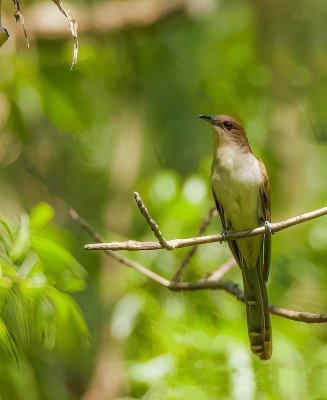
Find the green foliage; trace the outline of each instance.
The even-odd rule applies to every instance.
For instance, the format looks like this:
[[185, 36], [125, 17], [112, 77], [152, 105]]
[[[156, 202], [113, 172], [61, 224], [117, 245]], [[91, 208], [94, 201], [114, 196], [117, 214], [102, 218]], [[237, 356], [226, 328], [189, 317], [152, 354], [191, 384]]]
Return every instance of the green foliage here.
[[82, 340], [86, 340], [88, 332], [84, 319], [79, 308], [70, 296], [63, 291], [77, 291], [85, 288], [85, 271], [70, 253], [60, 244], [54, 241], [49, 233], [56, 229], [51, 222], [54, 215], [53, 209], [47, 203], [41, 203], [34, 207], [29, 216], [23, 214], [17, 222], [10, 222], [3, 216], [0, 221], [1, 231], [0, 241], [2, 246], [2, 251], [0, 255], [0, 352], [6, 355], [14, 356], [18, 359], [25, 354], [31, 346], [42, 345], [52, 349], [57, 342], [57, 332], [69, 330]]

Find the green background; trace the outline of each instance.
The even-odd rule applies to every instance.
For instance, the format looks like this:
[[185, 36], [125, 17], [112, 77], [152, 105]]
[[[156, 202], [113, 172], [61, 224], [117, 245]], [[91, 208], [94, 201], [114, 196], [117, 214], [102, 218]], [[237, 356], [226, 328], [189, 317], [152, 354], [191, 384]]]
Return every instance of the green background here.
[[[4, 218], [14, 222], [22, 213], [29, 213], [41, 202], [49, 204], [55, 211], [54, 221], [42, 231], [43, 237], [61, 244], [86, 270], [85, 283], [72, 295], [84, 315], [90, 332], [86, 341], [77, 331], [85, 329], [80, 321], [71, 329], [60, 322], [56, 331], [56, 344], [50, 349], [39, 342], [28, 340], [18, 363], [12, 359], [0, 362], [0, 393], [2, 399], [169, 399], [289, 399], [327, 399], [327, 331], [324, 325], [310, 325], [272, 316], [273, 336], [273, 358], [268, 362], [261, 362], [251, 355], [248, 344], [244, 306], [226, 293], [214, 291], [172, 293], [102, 254], [84, 252], [83, 245], [91, 240], [67, 214], [66, 205], [73, 207], [108, 240], [153, 240], [152, 233], [134, 204], [133, 191], [139, 192], [166, 238], [195, 236], [201, 222], [213, 204], [209, 182], [212, 146], [209, 127], [197, 118], [198, 114], [231, 114], [243, 120], [253, 151], [264, 161], [269, 173], [272, 197], [272, 221], [279, 221], [326, 205], [327, 135], [327, 42], [326, 5], [323, 0], [259, 1], [171, 0], [171, 11], [152, 20], [142, 10], [148, 4], [159, 10], [166, 2], [162, 0], [124, 2], [128, 14], [135, 3], [142, 22], [137, 25], [127, 21], [110, 29], [101, 29], [100, 17], [110, 21], [118, 16], [114, 12], [90, 13], [101, 4], [95, 0], [91, 2], [69, 2], [80, 26], [78, 63], [71, 72], [72, 40], [64, 17], [58, 19], [67, 28], [59, 35], [45, 17], [60, 14], [52, 2], [25, 2], [23, 12], [31, 44], [27, 49], [19, 25], [13, 22], [12, 5], [4, 1], [2, 20], [12, 37], [0, 50], [0, 210]], [[268, 289], [270, 301], [279, 306], [297, 310], [323, 312], [327, 310], [326, 285], [327, 225], [324, 217], [274, 234], [271, 271]], [[227, 245], [203, 245], [186, 269], [184, 280], [195, 280], [218, 268], [230, 255]], [[187, 250], [130, 253], [126, 255], [169, 279], [173, 275]], [[220, 233], [221, 226], [216, 216], [207, 233]], [[45, 27], [41, 30], [33, 16], [39, 9]], [[240, 273], [235, 267], [227, 276], [240, 283]], [[60, 290], [70, 291], [55, 281], [49, 281]], [[114, 0], [103, 4], [118, 5]]]

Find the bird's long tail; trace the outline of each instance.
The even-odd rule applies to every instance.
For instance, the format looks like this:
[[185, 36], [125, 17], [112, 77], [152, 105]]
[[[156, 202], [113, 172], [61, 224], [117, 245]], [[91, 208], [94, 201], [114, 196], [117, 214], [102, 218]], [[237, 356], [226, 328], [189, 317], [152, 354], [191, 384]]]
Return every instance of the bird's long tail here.
[[268, 300], [266, 287], [266, 283], [262, 275], [261, 261], [259, 257], [256, 267], [247, 267], [243, 259], [241, 263], [246, 308], [248, 331], [250, 346], [253, 353], [259, 356], [260, 359], [267, 360], [271, 358], [272, 352], [272, 339]]

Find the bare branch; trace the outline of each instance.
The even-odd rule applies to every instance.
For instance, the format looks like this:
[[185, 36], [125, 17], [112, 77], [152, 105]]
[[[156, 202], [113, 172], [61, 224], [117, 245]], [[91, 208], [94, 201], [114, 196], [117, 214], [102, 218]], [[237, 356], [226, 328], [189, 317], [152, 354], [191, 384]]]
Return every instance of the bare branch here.
[[224, 280], [216, 281], [208, 279], [201, 279], [195, 282], [182, 282], [175, 284], [171, 284], [169, 287], [170, 290], [175, 291], [187, 291], [206, 290], [210, 289], [215, 290], [223, 290], [231, 294], [239, 300], [244, 302], [244, 293], [234, 281], [230, 280]]
[[221, 266], [213, 273], [208, 277], [208, 280], [215, 281], [220, 281], [223, 277], [225, 275], [236, 265], [236, 262], [234, 258], [232, 257]]
[[[173, 291], [190, 291], [210, 289], [215, 290], [223, 290], [234, 296], [237, 300], [244, 302], [245, 300], [243, 292], [236, 283], [230, 280], [221, 280], [221, 277], [233, 266], [232, 259], [228, 260], [224, 265], [207, 279], [201, 279], [193, 283], [185, 282], [179, 282], [177, 283], [171, 282], [141, 265], [115, 252], [109, 250], [105, 250], [105, 253], [120, 263], [134, 269], [147, 277], [151, 280]], [[269, 306], [270, 313], [295, 321], [309, 323], [327, 323], [327, 313], [319, 313], [296, 311], [278, 307], [271, 304]], [[100, 241], [102, 240], [101, 236], [89, 223], [79, 216], [75, 209], [69, 208], [68, 212], [72, 219], [78, 223], [95, 241]]]
[[[164, 278], [141, 265], [118, 253], [109, 250], [105, 250], [105, 253], [109, 256], [114, 259], [118, 262], [124, 265], [136, 270], [146, 276], [153, 281], [163, 286], [168, 287], [170, 284], [170, 282]], [[90, 224], [81, 217], [79, 215], [73, 208], [69, 208], [68, 213], [72, 219], [80, 225], [95, 241], [100, 242], [102, 241], [102, 237]]]
[[[260, 227], [244, 231], [229, 233], [224, 237], [224, 236], [220, 234], [203, 236], [184, 239], [176, 239], [167, 241], [171, 249], [173, 249], [209, 243], [220, 242], [227, 240], [232, 240], [255, 236], [263, 234], [266, 232], [266, 226]], [[165, 248], [158, 242], [142, 242], [129, 240], [125, 242], [114, 242], [108, 243], [88, 244], [84, 246], [85, 250], [111, 250], [115, 251], [120, 250], [136, 251], [143, 250], [155, 250]], [[307, 213], [279, 222], [270, 224], [271, 231], [272, 233], [277, 232], [298, 224], [320, 217], [327, 214], [327, 207], [323, 207], [323, 208]]]
[[150, 215], [145, 205], [141, 199], [141, 198], [137, 192], [134, 192], [133, 194], [138, 207], [141, 213], [145, 218], [150, 227], [154, 234], [157, 238], [162, 247], [168, 250], [172, 250], [173, 249], [166, 240], [163, 236], [159, 229], [158, 225], [155, 221]]
[[[169, 289], [175, 291], [190, 291], [211, 289], [214, 290], [222, 290], [227, 292], [233, 296], [240, 301], [245, 302], [245, 298], [243, 292], [236, 283], [230, 280], [223, 280], [215, 281], [209, 279], [205, 280], [200, 280], [194, 283], [188, 283], [184, 282], [169, 286]], [[292, 320], [300, 322], [311, 323], [327, 323], [327, 313], [317, 313], [300, 311], [296, 311], [278, 307], [270, 303], [269, 308], [270, 313], [279, 316]]]
[[[184, 269], [196, 252], [198, 248], [198, 246], [193, 246], [189, 251], [183, 260], [179, 268], [173, 278], [172, 277], [172, 282], [176, 283], [180, 281], [182, 273]], [[209, 211], [208, 215], [202, 223], [200, 227], [198, 232], [198, 236], [200, 236], [204, 233], [211, 222], [213, 216], [216, 209], [215, 207], [212, 207]]]
[[70, 207], [68, 207], [68, 213], [70, 217], [82, 227], [95, 241], [99, 243], [103, 242], [103, 240], [100, 234], [85, 220], [78, 214], [76, 210]]
[[269, 309], [270, 313], [290, 319], [295, 321], [309, 323], [326, 323], [327, 321], [327, 313], [317, 313], [311, 312], [295, 311], [283, 308], [278, 307], [274, 305], [270, 304]]

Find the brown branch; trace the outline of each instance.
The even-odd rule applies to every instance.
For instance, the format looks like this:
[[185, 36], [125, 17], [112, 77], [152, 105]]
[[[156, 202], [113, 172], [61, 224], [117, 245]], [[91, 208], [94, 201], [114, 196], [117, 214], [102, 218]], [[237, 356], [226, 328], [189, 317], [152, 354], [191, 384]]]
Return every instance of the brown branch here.
[[[193, 283], [185, 282], [179, 282], [177, 283], [171, 282], [141, 265], [119, 254], [109, 250], [105, 250], [106, 254], [122, 264], [134, 269], [146, 276], [153, 281], [173, 291], [190, 291], [210, 289], [215, 290], [223, 290], [234, 296], [237, 299], [244, 302], [244, 294], [243, 292], [236, 283], [230, 280], [222, 280], [221, 278], [232, 266], [232, 260], [228, 261], [221, 267], [222, 271], [217, 271], [207, 279], [201, 279]], [[296, 311], [278, 307], [274, 305], [270, 304], [269, 309], [271, 313], [295, 321], [309, 323], [327, 323], [327, 313], [319, 313]], [[92, 228], [90, 224], [78, 215], [78, 214], [74, 209], [69, 208], [68, 212], [72, 219], [78, 223], [95, 241], [100, 242], [102, 239], [100, 234]]]
[[[209, 279], [205, 280], [200, 280], [194, 283], [189, 283], [183, 282], [169, 287], [170, 290], [177, 291], [190, 291], [211, 289], [214, 290], [222, 290], [227, 292], [233, 296], [240, 301], [245, 302], [245, 298], [243, 292], [236, 283], [230, 280], [225, 280], [215, 281]], [[316, 313], [312, 312], [296, 311], [283, 308], [270, 304], [269, 309], [270, 313], [279, 316], [292, 320], [300, 322], [311, 323], [327, 323], [327, 313]]]
[[309, 323], [326, 323], [327, 321], [327, 313], [317, 313], [311, 312], [295, 311], [283, 308], [270, 304], [269, 307], [270, 313], [290, 319], [295, 321]]
[[[209, 243], [220, 242], [227, 240], [233, 240], [260, 235], [265, 233], [267, 228], [264, 226], [244, 231], [228, 233], [224, 236], [220, 234], [195, 237], [191, 238], [168, 240], [167, 242], [170, 248], [173, 249]], [[164, 248], [160, 242], [143, 242], [130, 240], [125, 242], [114, 242], [108, 243], [88, 244], [84, 246], [85, 250], [111, 250], [115, 251], [120, 250], [136, 251], [143, 250], [155, 250]], [[307, 213], [279, 222], [270, 224], [269, 228], [272, 233], [277, 232], [298, 224], [320, 217], [327, 214], [327, 207], [325, 207], [320, 209]]]
[[232, 257], [222, 265], [219, 268], [219, 269], [212, 273], [208, 278], [208, 280], [215, 281], [220, 281], [223, 277], [225, 275], [236, 265], [235, 259]]

